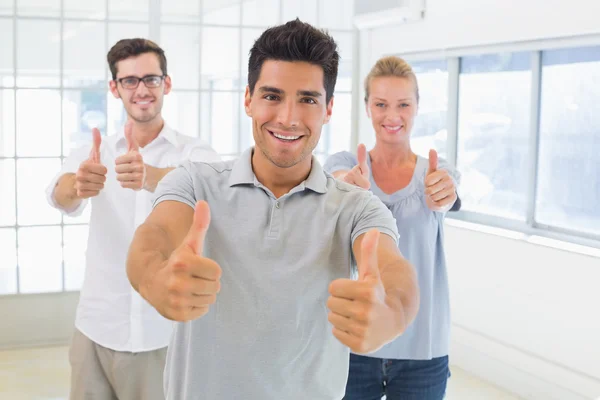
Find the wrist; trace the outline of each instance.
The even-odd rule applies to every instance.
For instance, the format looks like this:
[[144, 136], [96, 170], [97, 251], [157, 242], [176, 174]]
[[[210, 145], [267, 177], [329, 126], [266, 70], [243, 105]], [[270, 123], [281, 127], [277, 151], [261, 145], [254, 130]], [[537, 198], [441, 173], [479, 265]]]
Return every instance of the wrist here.
[[157, 275], [159, 270], [166, 266], [167, 260], [165, 260], [155, 267], [151, 266], [147, 268], [143, 276], [139, 285], [139, 294], [150, 304], [154, 305], [153, 300], [153, 294], [155, 294], [155, 290], [154, 287]]

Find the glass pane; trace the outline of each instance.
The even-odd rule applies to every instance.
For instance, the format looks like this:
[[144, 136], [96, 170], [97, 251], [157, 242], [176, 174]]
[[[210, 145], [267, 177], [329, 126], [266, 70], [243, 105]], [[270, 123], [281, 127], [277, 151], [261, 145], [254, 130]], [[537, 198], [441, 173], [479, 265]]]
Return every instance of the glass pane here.
[[2, 46], [0, 46], [0, 86], [10, 87], [14, 85], [14, 61], [13, 52], [14, 48], [13, 27], [13, 20], [0, 19], [0, 36], [2, 39]]
[[15, 159], [0, 159], [0, 185], [1, 189], [0, 194], [0, 226], [11, 226], [16, 224], [15, 186]]
[[306, 22], [315, 25], [317, 24], [317, 0], [306, 0], [302, 1], [292, 0], [282, 0], [283, 14], [283, 23], [299, 18], [302, 22]]
[[60, 21], [30, 20], [17, 20], [17, 85], [23, 87], [57, 87], [61, 84], [59, 78], [60, 68]]
[[0, 157], [13, 157], [15, 153], [15, 96], [14, 90], [0, 90]]
[[241, 73], [241, 77], [240, 88], [245, 88], [248, 83], [247, 81], [248, 71], [249, 53], [256, 40], [262, 34], [263, 30], [261, 29], [250, 29], [246, 28], [242, 30], [242, 40], [241, 44], [242, 48], [241, 54], [242, 56]]
[[123, 19], [137, 21], [148, 21], [149, 17], [149, 0], [129, 0], [125, 1], [119, 0], [109, 0], [109, 19]]
[[65, 269], [65, 290], [80, 290], [83, 282], [86, 263], [86, 253], [89, 229], [86, 224], [81, 226], [70, 226], [64, 227], [64, 245], [63, 249]]
[[462, 173], [461, 190], [464, 210], [472, 211], [519, 220], [525, 220], [527, 187], [527, 172], [528, 165], [531, 75], [530, 64], [530, 53], [507, 53], [499, 54], [465, 57], [461, 59], [461, 68], [459, 90], [458, 169]]
[[[240, 72], [240, 33], [239, 28], [203, 28], [202, 39], [202, 59], [201, 63], [202, 83], [202, 88], [207, 89], [213, 89], [230, 90], [238, 87]], [[214, 39], [219, 37], [219, 41]]]
[[200, 21], [200, 10], [201, 0], [187, 0], [185, 1], [173, 1], [169, 2], [165, 1], [161, 1], [161, 22], [174, 22], [176, 23], [181, 22], [191, 22], [196, 23]]
[[241, 93], [240, 102], [240, 126], [241, 130], [240, 137], [241, 143], [240, 148], [241, 152], [242, 152], [250, 147], [255, 145], [254, 136], [253, 137], [252, 119], [247, 115], [245, 111], [244, 100], [244, 93]]
[[336, 92], [341, 91], [352, 91], [352, 65], [353, 43], [352, 39], [353, 35], [352, 33], [335, 32], [331, 33], [338, 45], [338, 49], [340, 56], [340, 60], [338, 68], [338, 77], [335, 88]]
[[412, 150], [421, 156], [428, 157], [429, 149], [435, 149], [441, 158], [447, 158], [447, 126], [448, 88], [448, 74], [446, 61], [424, 61], [410, 63], [417, 77], [419, 89], [419, 110], [411, 134], [410, 142]]
[[199, 137], [200, 135], [198, 124], [199, 118], [199, 100], [200, 94], [197, 92], [179, 92], [173, 91], [165, 97], [162, 114], [167, 124], [174, 129], [183, 134], [194, 137]]
[[543, 60], [541, 95], [540, 136], [536, 214], [536, 220], [544, 224], [596, 234], [600, 234], [600, 164], [600, 116], [597, 111], [600, 100], [600, 47], [583, 48], [548, 51], [543, 53]]
[[223, 25], [240, 25], [240, 4], [241, 0], [204, 0], [202, 12], [202, 20], [204, 24]]
[[320, 153], [331, 154], [341, 151], [348, 151], [350, 148], [352, 117], [352, 94], [335, 94], [334, 103], [332, 116], [328, 124], [323, 125], [321, 137], [315, 151]]
[[73, 22], [65, 21], [64, 26], [64, 58], [63, 73], [64, 78], [63, 83], [65, 87], [85, 87], [89, 86], [106, 87], [105, 72], [106, 68], [105, 35], [105, 23], [101, 22]]
[[279, 0], [249, 0], [243, 2], [243, 19], [242, 24], [246, 26], [261, 26], [268, 27], [276, 25], [279, 23]]
[[20, 289], [21, 293], [29, 293], [52, 292], [62, 290], [62, 260], [61, 229], [59, 225], [55, 227], [40, 227], [22, 228], [18, 230], [18, 248]]
[[63, 0], [64, 8], [64, 14], [65, 18], [92, 19], [106, 19], [106, 0]]
[[107, 121], [106, 134], [111, 135], [116, 133], [122, 128], [125, 123], [127, 119], [127, 114], [124, 107], [121, 99], [115, 99], [111, 92], [107, 92]]
[[240, 95], [234, 92], [213, 92], [211, 93], [203, 93], [202, 106], [202, 118], [208, 120], [208, 125], [210, 128], [210, 142], [213, 148], [220, 154], [229, 154], [238, 152], [238, 134], [239, 130], [238, 121], [239, 103], [241, 102]]
[[60, 169], [61, 163], [59, 158], [53, 159], [17, 159], [17, 220], [19, 225], [31, 225], [54, 224], [60, 223], [61, 219], [60, 213], [49, 205], [46, 200], [45, 189], [52, 179]]
[[92, 133], [92, 128], [98, 128], [102, 134], [106, 134], [106, 92], [102, 91], [79, 91], [65, 90], [63, 93], [62, 105], [63, 119], [63, 126], [62, 130], [63, 138], [63, 155], [68, 156], [72, 150], [86, 144], [91, 143]]
[[60, 17], [60, 4], [61, 0], [17, 0], [17, 14], [23, 16], [33, 16], [56, 17]]
[[190, 89], [197, 89], [199, 86], [199, 73], [200, 45], [199, 41], [200, 31], [200, 27], [190, 26], [185, 26], [163, 25], [161, 29], [161, 45], [165, 52], [167, 58], [168, 74], [172, 77], [173, 89], [183, 88]]
[[35, 156], [61, 156], [61, 102], [60, 91], [56, 90], [17, 90], [17, 155], [30, 157]]
[[351, 30], [353, 27], [353, 16], [354, 12], [352, 0], [327, 0], [319, 2], [319, 22], [320, 26], [329, 29], [344, 29]]
[[16, 235], [16, 229], [0, 229], [0, 295], [5, 294], [13, 294], [17, 292], [17, 258]]
[[12, 15], [14, 12], [14, 0], [0, 0], [0, 15]]

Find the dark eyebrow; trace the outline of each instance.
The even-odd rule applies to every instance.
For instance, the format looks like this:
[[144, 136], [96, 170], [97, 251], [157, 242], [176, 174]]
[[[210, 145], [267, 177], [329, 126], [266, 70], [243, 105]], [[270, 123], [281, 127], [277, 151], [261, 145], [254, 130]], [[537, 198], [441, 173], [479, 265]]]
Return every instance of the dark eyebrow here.
[[297, 92], [297, 95], [299, 96], [318, 97], [316, 98], [322, 97], [322, 93], [321, 93], [317, 91], [303, 90], [301, 90]]
[[260, 92], [265, 93], [269, 92], [270, 93], [283, 94], [283, 90], [273, 87], [267, 86], [263, 86], [259, 88], [259, 90]]

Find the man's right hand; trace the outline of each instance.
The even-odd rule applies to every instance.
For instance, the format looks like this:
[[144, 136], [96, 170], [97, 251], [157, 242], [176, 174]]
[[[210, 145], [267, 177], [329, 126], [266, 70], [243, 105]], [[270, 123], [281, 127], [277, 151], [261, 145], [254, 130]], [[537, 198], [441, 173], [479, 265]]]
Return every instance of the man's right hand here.
[[206, 201], [199, 201], [196, 205], [192, 225], [181, 245], [171, 253], [170, 257], [141, 290], [141, 294], [165, 317], [172, 320], [184, 322], [196, 319], [208, 313], [210, 305], [215, 303], [217, 294], [220, 290], [221, 267], [214, 261], [202, 256], [205, 237], [210, 224], [210, 209]]
[[95, 127], [92, 131], [93, 137], [93, 145], [88, 159], [80, 164], [79, 168], [75, 175], [75, 188], [77, 197], [82, 199], [97, 196], [104, 187], [104, 184], [106, 180], [107, 168], [101, 164], [100, 152], [101, 138], [100, 131]]
[[369, 177], [370, 173], [369, 168], [367, 162], [367, 152], [366, 148], [364, 144], [359, 144], [357, 150], [357, 154], [358, 164], [351, 169], [343, 178], [344, 181], [367, 190], [370, 189], [370, 182]]

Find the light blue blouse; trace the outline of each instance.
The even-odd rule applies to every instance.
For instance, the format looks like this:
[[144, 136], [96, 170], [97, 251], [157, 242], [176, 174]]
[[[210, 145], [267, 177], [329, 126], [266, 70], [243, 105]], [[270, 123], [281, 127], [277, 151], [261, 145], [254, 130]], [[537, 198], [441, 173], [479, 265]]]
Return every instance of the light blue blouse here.
[[[392, 211], [400, 234], [399, 248], [402, 253], [414, 266], [417, 272], [420, 291], [420, 308], [416, 319], [400, 337], [369, 356], [378, 358], [424, 360], [448, 355], [450, 328], [450, 312], [448, 280], [444, 248], [444, 229], [443, 221], [446, 213], [432, 212], [426, 205], [424, 193], [424, 180], [428, 167], [428, 159], [417, 156], [417, 162], [411, 181], [406, 187], [391, 194], [384, 193], [377, 185], [370, 174], [371, 191]], [[329, 157], [324, 166], [325, 170], [330, 173], [342, 170], [349, 170], [358, 164], [355, 154], [347, 152], [339, 152]], [[438, 169], [447, 169], [457, 186], [461, 175], [443, 159], [438, 160]], [[370, 155], [367, 159], [370, 170], [371, 162]]]

